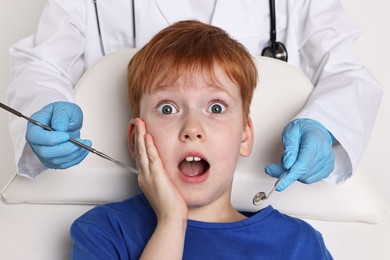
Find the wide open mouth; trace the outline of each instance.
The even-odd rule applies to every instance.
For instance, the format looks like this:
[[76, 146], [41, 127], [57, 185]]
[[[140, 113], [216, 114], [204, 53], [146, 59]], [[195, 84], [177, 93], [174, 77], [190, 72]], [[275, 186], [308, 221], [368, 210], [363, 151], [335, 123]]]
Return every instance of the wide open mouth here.
[[187, 156], [178, 166], [179, 170], [185, 175], [189, 177], [194, 177], [203, 175], [210, 168], [210, 164], [202, 158], [194, 156]]

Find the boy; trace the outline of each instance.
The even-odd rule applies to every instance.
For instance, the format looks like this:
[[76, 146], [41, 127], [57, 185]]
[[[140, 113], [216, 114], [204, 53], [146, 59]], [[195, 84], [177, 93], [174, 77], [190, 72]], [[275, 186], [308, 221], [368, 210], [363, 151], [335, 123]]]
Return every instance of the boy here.
[[250, 104], [257, 81], [257, 70], [252, 58], [241, 44], [232, 39], [221, 29], [195, 21], [183, 21], [172, 25], [159, 33], [131, 59], [128, 69], [128, 82], [129, 98], [135, 119], [131, 121], [129, 129], [129, 148], [138, 165], [140, 172], [138, 181], [143, 193], [125, 201], [95, 208], [76, 220], [71, 229], [72, 238], [74, 242], [73, 259], [268, 259], [331, 259], [320, 234], [303, 221], [283, 215], [270, 206], [256, 213], [244, 214], [236, 211], [232, 206], [230, 200], [233, 177], [239, 156], [249, 156], [253, 145], [253, 129], [249, 113]]

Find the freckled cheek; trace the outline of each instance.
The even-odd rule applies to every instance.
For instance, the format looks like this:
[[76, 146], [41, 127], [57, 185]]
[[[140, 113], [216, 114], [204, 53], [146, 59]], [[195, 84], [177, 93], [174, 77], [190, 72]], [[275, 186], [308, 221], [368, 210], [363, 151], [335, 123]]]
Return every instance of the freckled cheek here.
[[240, 132], [234, 131], [230, 131], [234, 129], [230, 128], [220, 129], [216, 129], [214, 128], [212, 132], [213, 133], [208, 136], [209, 141], [213, 143], [213, 148], [217, 150], [214, 152], [219, 152], [223, 150], [222, 154], [226, 154], [224, 156], [227, 154], [223, 151], [231, 151], [239, 150], [240, 145], [240, 141], [242, 137], [242, 133], [241, 135]]
[[168, 156], [172, 156], [173, 150], [172, 152], [175, 142], [175, 136], [177, 136], [177, 134], [172, 130], [166, 127], [162, 127], [161, 125], [158, 125], [150, 123], [151, 124], [147, 124], [147, 132], [151, 135], [152, 135], [154, 143], [156, 147], [160, 157], [164, 164], [165, 161], [166, 163], [166, 158], [171, 158]]
[[241, 130], [243, 129], [236, 127], [238, 126], [230, 125], [225, 125], [217, 126], [213, 125], [209, 130], [210, 136], [213, 136], [213, 138], [219, 139], [223, 141], [229, 140], [233, 141], [237, 140], [241, 140], [243, 131]]

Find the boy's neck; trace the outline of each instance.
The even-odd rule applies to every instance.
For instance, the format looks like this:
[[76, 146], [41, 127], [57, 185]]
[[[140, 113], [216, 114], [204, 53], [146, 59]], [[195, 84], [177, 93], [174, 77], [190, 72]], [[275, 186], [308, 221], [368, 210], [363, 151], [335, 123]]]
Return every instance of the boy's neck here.
[[198, 221], [219, 223], [234, 222], [242, 220], [247, 217], [235, 210], [230, 203], [221, 207], [214, 207], [210, 205], [203, 207], [189, 208], [189, 219]]

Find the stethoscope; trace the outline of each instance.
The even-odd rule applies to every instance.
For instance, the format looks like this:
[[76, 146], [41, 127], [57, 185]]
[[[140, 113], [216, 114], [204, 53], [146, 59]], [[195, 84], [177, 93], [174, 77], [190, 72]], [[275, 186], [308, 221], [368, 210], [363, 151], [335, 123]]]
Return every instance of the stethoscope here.
[[270, 16], [270, 39], [271, 45], [267, 47], [264, 48], [261, 55], [264, 56], [273, 58], [281, 60], [287, 62], [288, 58], [288, 56], [287, 49], [283, 43], [277, 41], [276, 32], [276, 24], [275, 5], [275, 1], [273, 0], [269, 0]]
[[[276, 25], [275, 4], [275, 0], [269, 0], [270, 16], [270, 46], [264, 48], [261, 54], [263, 56], [269, 57], [281, 60], [287, 62], [288, 56], [287, 49], [283, 43], [277, 41], [276, 32]], [[95, 11], [100, 44], [102, 55], [105, 56], [105, 50], [101, 30], [97, 5], [97, 0], [93, 0], [94, 4]], [[136, 33], [135, 26], [134, 0], [132, 0], [132, 4], [133, 34], [133, 39], [135, 40]]]

